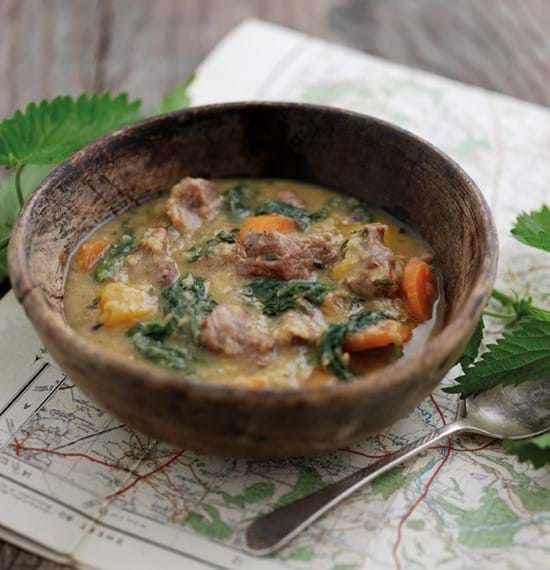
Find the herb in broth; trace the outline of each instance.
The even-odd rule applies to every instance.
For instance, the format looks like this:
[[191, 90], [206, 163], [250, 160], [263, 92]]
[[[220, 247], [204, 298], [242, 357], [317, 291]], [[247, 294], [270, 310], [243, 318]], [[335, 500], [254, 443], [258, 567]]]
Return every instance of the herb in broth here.
[[322, 367], [327, 369], [333, 373], [336, 377], [342, 380], [348, 380], [352, 379], [353, 375], [348, 368], [348, 364], [343, 357], [345, 353], [343, 347], [346, 337], [350, 334], [361, 330], [389, 318], [384, 312], [363, 312], [351, 316], [349, 320], [345, 323], [330, 324], [321, 341], [319, 352], [319, 362]]
[[192, 274], [188, 274], [172, 285], [162, 289], [160, 295], [161, 305], [164, 313], [164, 317], [161, 322], [152, 322], [140, 323], [128, 331], [127, 335], [132, 339], [138, 352], [147, 359], [167, 367], [190, 371], [193, 355], [183, 348], [164, 345], [165, 341], [173, 335], [182, 336], [194, 344], [198, 344], [201, 326], [205, 318], [216, 307], [216, 302], [209, 297], [205, 280]]
[[231, 217], [238, 218], [243, 218], [251, 215], [256, 205], [258, 190], [242, 184], [229, 188], [223, 192], [224, 208], [225, 212]]
[[324, 211], [316, 212], [312, 212], [300, 207], [295, 206], [284, 202], [272, 201], [267, 201], [256, 209], [256, 215], [267, 214], [278, 214], [292, 219], [300, 230], [304, 231], [308, 229], [313, 222], [321, 221], [326, 218], [328, 214]]
[[194, 262], [210, 257], [212, 255], [214, 246], [220, 243], [225, 243], [232, 244], [236, 243], [236, 236], [239, 231], [238, 229], [234, 229], [229, 232], [222, 230], [216, 234], [216, 236], [207, 240], [202, 244], [198, 246], [194, 246], [187, 251], [191, 254], [189, 261]]
[[161, 290], [160, 297], [162, 307], [165, 313], [165, 318], [171, 331], [188, 338], [196, 344], [198, 340], [202, 323], [206, 317], [215, 307], [217, 303], [209, 297], [205, 280], [190, 273], [172, 285]]
[[96, 296], [86, 308], [89, 309], [95, 309], [99, 305], [101, 298], [98, 296]]
[[100, 283], [110, 279], [123, 268], [125, 262], [125, 258], [136, 250], [137, 246], [133, 230], [132, 231], [125, 223], [122, 230], [122, 234], [118, 241], [111, 246], [107, 253], [99, 263], [93, 273], [93, 278]]
[[366, 223], [372, 222], [373, 218], [371, 213], [366, 206], [362, 204], [359, 200], [353, 197], [335, 196], [328, 201], [327, 205], [329, 209], [335, 209], [344, 211], [351, 216], [352, 220], [359, 223], [363, 222]]
[[[132, 339], [136, 348], [141, 355], [148, 360], [165, 367], [192, 373], [193, 369], [192, 363], [193, 357], [185, 348], [163, 345], [164, 336], [157, 337], [155, 334], [151, 333], [151, 329], [143, 325], [139, 325], [131, 330], [128, 334]], [[150, 331], [150, 335], [143, 331]]]
[[247, 296], [254, 296], [260, 303], [264, 314], [270, 316], [275, 316], [291, 309], [295, 309], [307, 313], [308, 309], [301, 301], [302, 297], [311, 303], [318, 306], [322, 304], [328, 291], [332, 290], [336, 287], [327, 283], [295, 280], [285, 281], [266, 279], [258, 279], [248, 284], [243, 293]]

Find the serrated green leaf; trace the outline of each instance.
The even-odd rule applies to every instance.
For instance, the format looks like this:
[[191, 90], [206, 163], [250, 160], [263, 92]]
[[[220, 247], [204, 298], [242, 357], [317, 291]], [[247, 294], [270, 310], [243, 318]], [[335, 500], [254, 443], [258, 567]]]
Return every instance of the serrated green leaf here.
[[473, 364], [478, 355], [480, 346], [482, 341], [483, 335], [484, 325], [482, 317], [477, 325], [475, 330], [466, 347], [459, 361], [460, 364], [464, 370]]
[[159, 113], [167, 113], [189, 107], [191, 103], [191, 99], [189, 93], [189, 88], [194, 80], [195, 78], [195, 72], [182, 83], [175, 86], [174, 88], [164, 95], [159, 109]]
[[16, 111], [13, 117], [0, 122], [0, 165], [8, 167], [31, 164], [50, 164], [62, 161], [90, 142], [110, 132], [142, 118], [139, 110], [140, 100], [130, 102], [126, 93], [114, 97], [109, 93], [102, 94], [82, 95], [76, 100], [68, 96], [58, 97], [49, 101], [45, 100], [38, 104], [30, 103], [24, 112]]
[[518, 216], [514, 227], [511, 232], [514, 237], [519, 241], [528, 245], [545, 251], [550, 253], [550, 209], [545, 204], [540, 210], [529, 213], [523, 213]]
[[507, 452], [516, 456], [520, 462], [531, 462], [535, 468], [539, 468], [550, 463], [550, 433], [546, 433], [538, 436], [523, 440], [505, 440], [504, 445]]
[[457, 378], [458, 385], [445, 388], [446, 393], [460, 393], [463, 398], [468, 396], [474, 395], [497, 386], [516, 385], [529, 381], [550, 378], [550, 320], [537, 319], [534, 315], [526, 318], [516, 330], [507, 333], [494, 344], [487, 346], [488, 350], [475, 365], [466, 369], [461, 377]]
[[[7, 264], [7, 242], [16, 219], [19, 212], [19, 206], [15, 192], [14, 183], [14, 176], [10, 177], [0, 182], [0, 244], [5, 243], [6, 247], [0, 247], [0, 281], [7, 277], [8, 273]], [[51, 166], [34, 166], [25, 168], [22, 174], [21, 181], [22, 190], [24, 198], [28, 198], [38, 184], [49, 172]]]

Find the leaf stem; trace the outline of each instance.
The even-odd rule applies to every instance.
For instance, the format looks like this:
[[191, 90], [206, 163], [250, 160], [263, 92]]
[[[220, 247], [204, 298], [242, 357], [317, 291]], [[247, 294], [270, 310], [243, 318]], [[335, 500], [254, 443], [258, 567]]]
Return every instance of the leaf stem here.
[[483, 315], [488, 316], [494, 318], [505, 320], [509, 320], [515, 318], [516, 314], [514, 312], [506, 313], [501, 313], [487, 309], [483, 311]]
[[21, 175], [23, 170], [25, 166], [24, 164], [19, 164], [16, 169], [15, 174], [15, 188], [18, 201], [20, 209], [24, 204], [24, 199], [22, 190], [21, 185]]
[[511, 306], [514, 304], [515, 300], [511, 297], [503, 293], [497, 289], [493, 289], [491, 296], [502, 304], [502, 305], [507, 306]]

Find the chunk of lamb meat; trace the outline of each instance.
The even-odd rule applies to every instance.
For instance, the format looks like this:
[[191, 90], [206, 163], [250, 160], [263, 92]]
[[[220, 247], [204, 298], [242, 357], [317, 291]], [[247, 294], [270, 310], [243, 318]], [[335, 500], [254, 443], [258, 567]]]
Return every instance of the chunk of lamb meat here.
[[129, 265], [138, 265], [144, 258], [149, 258], [153, 265], [157, 281], [162, 286], [167, 286], [171, 285], [176, 281], [180, 274], [177, 266], [170, 254], [168, 244], [168, 233], [166, 229], [161, 227], [151, 227], [146, 229], [140, 242], [140, 250], [134, 254], [136, 262], [131, 257], [128, 260]]
[[297, 196], [294, 192], [287, 190], [281, 190], [277, 195], [277, 201], [283, 202], [291, 205], [296, 207], [303, 208], [304, 204]]
[[248, 233], [242, 242], [241, 254], [237, 263], [237, 270], [239, 274], [247, 276], [258, 276], [269, 277], [287, 280], [308, 278], [313, 271], [317, 268], [319, 263], [323, 265], [333, 262], [339, 254], [330, 242], [322, 237], [313, 235], [307, 236], [296, 234], [283, 234], [276, 232]]
[[316, 344], [321, 337], [326, 327], [326, 324], [320, 311], [312, 307], [312, 311], [308, 314], [294, 310], [287, 311], [282, 317], [277, 327], [275, 337], [277, 344], [288, 345], [302, 342], [308, 344]]
[[388, 226], [374, 222], [365, 226], [358, 236], [351, 239], [347, 244], [343, 263], [350, 265], [350, 269], [342, 280], [350, 291], [363, 298], [371, 299], [377, 297], [395, 297], [400, 291], [401, 269], [392, 250], [384, 244], [384, 237]]
[[229, 356], [250, 352], [265, 353], [273, 348], [274, 342], [268, 334], [265, 326], [262, 320], [246, 312], [238, 306], [221, 304], [217, 306], [209, 315], [204, 322], [200, 338], [203, 345], [211, 351], [224, 353]]
[[170, 192], [170, 196], [166, 203], [165, 210], [173, 225], [179, 230], [184, 233], [188, 233], [198, 228], [204, 220], [209, 220], [215, 217], [219, 212], [222, 206], [222, 198], [217, 192], [215, 184], [205, 179], [188, 177], [183, 179], [177, 184], [173, 186]]

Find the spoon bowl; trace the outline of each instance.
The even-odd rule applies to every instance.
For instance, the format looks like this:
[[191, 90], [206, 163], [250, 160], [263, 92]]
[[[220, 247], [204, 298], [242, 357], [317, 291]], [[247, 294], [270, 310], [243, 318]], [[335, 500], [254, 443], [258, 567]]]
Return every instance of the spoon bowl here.
[[509, 386], [496, 388], [467, 399], [459, 413], [464, 416], [457, 421], [464, 420], [467, 427], [475, 429], [477, 433], [498, 439], [520, 439], [541, 434], [550, 429], [550, 380], [543, 380], [530, 382], [515, 386]]

